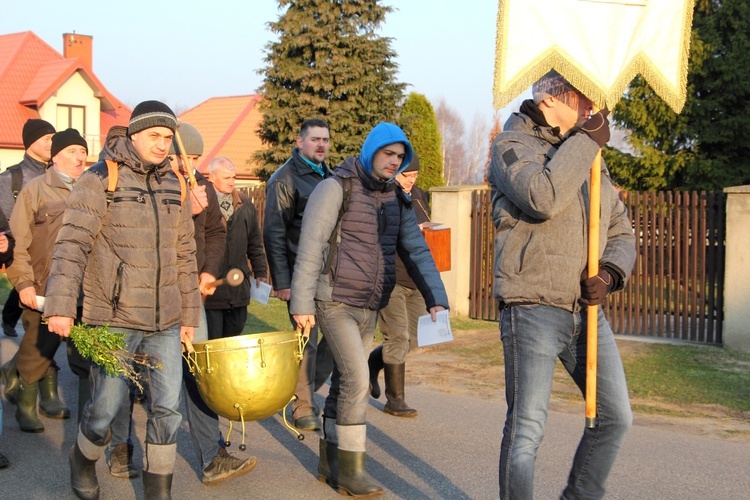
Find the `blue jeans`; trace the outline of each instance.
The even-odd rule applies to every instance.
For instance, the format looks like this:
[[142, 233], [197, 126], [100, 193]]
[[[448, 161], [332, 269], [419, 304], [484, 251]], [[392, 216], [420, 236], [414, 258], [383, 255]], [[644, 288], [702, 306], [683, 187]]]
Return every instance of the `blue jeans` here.
[[[586, 315], [544, 305], [520, 305], [507, 308], [501, 312], [500, 329], [504, 351], [507, 410], [500, 455], [499, 472], [500, 499], [533, 499], [534, 471], [537, 450], [543, 438], [545, 422], [547, 418], [555, 365], [558, 358], [585, 396], [586, 370]], [[632, 423], [632, 417], [624, 371], [612, 332], [600, 308], [598, 322], [597, 415], [598, 425], [592, 429], [585, 429], [574, 458], [567, 485], [560, 498], [566, 499], [597, 499], [603, 497], [607, 478], [618, 454], [625, 436]]]
[[[145, 442], [155, 444], [171, 444], [176, 442], [177, 431], [182, 419], [179, 409], [182, 372], [179, 324], [162, 331], [155, 332], [118, 328], [110, 328], [111, 332], [125, 333], [125, 349], [133, 353], [140, 349], [141, 353], [155, 357], [162, 367], [150, 370], [148, 386], [144, 386], [148, 393], [149, 407]], [[81, 431], [86, 438], [97, 446], [105, 446], [110, 425], [129, 394], [128, 381], [120, 376], [109, 376], [97, 365], [91, 364], [91, 398], [84, 408], [80, 426]]]
[[335, 361], [329, 394], [326, 400], [324, 414], [337, 419], [337, 425], [364, 425], [369, 399], [369, 375], [368, 358], [376, 326], [378, 312], [349, 306], [340, 302], [316, 301], [316, 318], [321, 330], [329, 345]]

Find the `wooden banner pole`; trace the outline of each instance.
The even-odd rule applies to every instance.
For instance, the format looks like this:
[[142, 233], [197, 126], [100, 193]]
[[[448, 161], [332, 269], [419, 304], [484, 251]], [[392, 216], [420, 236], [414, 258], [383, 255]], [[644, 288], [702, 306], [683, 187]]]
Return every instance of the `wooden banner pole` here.
[[[596, 428], [597, 376], [598, 346], [598, 305], [589, 305], [587, 309], [587, 350], [585, 399], [586, 405], [585, 412], [586, 428]], [[599, 245], [600, 223], [601, 185], [601, 149], [592, 164], [590, 176], [590, 197], [588, 237], [588, 277], [593, 277], [599, 274]]]

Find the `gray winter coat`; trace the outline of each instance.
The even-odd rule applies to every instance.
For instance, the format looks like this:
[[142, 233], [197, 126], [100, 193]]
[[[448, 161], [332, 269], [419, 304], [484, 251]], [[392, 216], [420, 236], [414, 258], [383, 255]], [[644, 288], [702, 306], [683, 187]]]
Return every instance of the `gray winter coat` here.
[[[293, 275], [290, 313], [295, 314], [315, 314], [315, 300], [329, 301], [334, 300], [354, 306], [376, 310], [387, 302], [395, 282], [395, 265], [393, 261], [388, 267], [384, 256], [389, 255], [394, 259], [396, 250], [424, 298], [428, 309], [435, 306], [448, 307], [447, 295], [427, 245], [419, 229], [413, 209], [406, 206], [398, 208], [399, 217], [397, 237], [390, 244], [390, 248], [384, 248], [377, 244], [358, 254], [349, 251], [338, 252], [333, 267], [340, 273], [348, 267], [347, 273], [351, 273], [356, 266], [373, 271], [364, 273], [359, 292], [371, 295], [372, 300], [365, 305], [360, 302], [361, 296], [342, 297], [338, 292], [334, 298], [335, 282], [330, 282], [330, 276], [336, 273], [322, 274], [328, 254], [328, 241], [336, 226], [343, 199], [342, 185], [334, 177], [321, 182], [311, 195], [304, 215], [298, 253]], [[365, 208], [369, 203], [370, 209], [367, 215], [376, 234], [388, 232], [377, 219], [382, 207], [379, 202], [384, 192], [372, 190], [372, 186], [364, 186], [352, 167], [355, 161], [360, 175], [370, 175], [363, 172], [354, 158], [350, 158], [336, 173], [352, 176], [352, 198], [344, 218], [351, 217], [360, 221], [365, 214]], [[338, 241], [339, 248], [347, 248], [347, 242]], [[388, 198], [394, 203], [398, 203], [391, 192]], [[355, 235], [350, 235], [347, 239], [351, 242]], [[340, 231], [339, 238], [347, 233]], [[347, 280], [357, 277], [351, 274]], [[384, 283], [390, 283], [389, 289]], [[357, 227], [350, 224], [350, 229]]]
[[161, 331], [178, 324], [184, 326], [199, 326], [201, 304], [196, 263], [194, 232], [189, 196], [182, 205], [180, 184], [167, 159], [159, 165], [147, 165], [142, 162], [127, 138], [119, 138], [113, 150], [113, 158], [120, 164], [117, 188], [109, 207], [106, 200], [107, 170], [105, 163], [96, 164], [79, 178], [67, 201], [63, 221], [53, 253], [50, 274], [48, 281], [44, 316], [75, 317], [79, 283], [83, 281], [83, 321], [88, 324], [103, 325], [149, 331]]
[[[515, 113], [508, 119], [503, 131], [493, 142], [489, 179], [492, 192], [494, 224], [496, 228], [495, 249], [494, 291], [496, 298], [506, 303], [524, 303], [543, 304], [572, 311], [580, 310], [580, 277], [587, 264], [587, 231], [589, 207], [589, 186], [590, 168], [598, 150], [597, 144], [583, 133], [575, 134], [563, 141], [552, 127], [537, 125], [527, 114]], [[633, 267], [636, 255], [634, 233], [625, 208], [603, 164], [602, 168], [599, 264], [616, 273], [619, 286], [623, 286]]]
[[0, 174], [0, 208], [3, 212], [9, 218], [15, 203], [12, 187], [12, 177], [10, 169], [20, 166], [22, 174], [22, 188], [31, 180], [45, 173], [49, 164], [44, 163], [36, 160], [27, 154], [24, 154], [24, 158], [19, 164], [9, 167]]

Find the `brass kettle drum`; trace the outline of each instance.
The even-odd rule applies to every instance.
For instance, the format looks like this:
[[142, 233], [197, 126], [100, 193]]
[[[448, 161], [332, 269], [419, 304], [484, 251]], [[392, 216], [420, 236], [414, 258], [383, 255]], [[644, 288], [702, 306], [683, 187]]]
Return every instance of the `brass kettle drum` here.
[[[230, 434], [232, 421], [242, 421], [244, 436], [244, 422], [264, 419], [283, 409], [295, 398], [294, 393], [298, 379], [299, 366], [310, 330], [306, 332], [281, 331], [244, 335], [211, 340], [187, 346], [187, 352], [183, 354], [196, 381], [199, 392], [205, 403], [216, 413], [230, 420]], [[301, 440], [301, 435], [288, 423], [284, 412], [284, 422]]]

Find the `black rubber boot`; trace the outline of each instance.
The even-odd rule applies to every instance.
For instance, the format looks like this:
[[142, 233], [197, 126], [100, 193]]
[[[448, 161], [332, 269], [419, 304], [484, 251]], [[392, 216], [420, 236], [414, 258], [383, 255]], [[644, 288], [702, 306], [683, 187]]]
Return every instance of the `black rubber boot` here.
[[365, 470], [366, 452], [356, 452], [343, 450], [339, 448], [337, 452], [339, 469], [338, 486], [339, 493], [362, 498], [369, 498], [383, 495], [384, 491], [381, 485], [374, 480]]
[[78, 498], [86, 500], [98, 500], [100, 491], [96, 474], [96, 460], [91, 460], [84, 456], [79, 447], [77, 442], [71, 449], [69, 455], [69, 459], [71, 475], [71, 485], [74, 492]]
[[400, 417], [416, 417], [418, 412], [407, 405], [404, 399], [404, 391], [405, 363], [400, 364], [384, 364], [385, 380], [385, 390], [387, 402], [384, 408], [384, 412]]
[[58, 390], [58, 368], [51, 366], [39, 382], [39, 393], [40, 397], [39, 408], [41, 413], [48, 418], [59, 419], [66, 419], [70, 417], [70, 409], [65, 406], [59, 397]]
[[20, 430], [24, 432], [37, 433], [44, 431], [44, 426], [38, 416], [37, 409], [37, 399], [38, 383], [26, 384], [23, 380], [19, 378], [19, 387], [16, 412], [15, 416], [20, 426]]
[[335, 424], [336, 420], [323, 415], [323, 436], [319, 442], [319, 454], [318, 477], [319, 481], [327, 483], [335, 489], [337, 486], [339, 470], [337, 457], [338, 445], [334, 440]]
[[173, 474], [155, 474], [147, 471], [143, 471], [143, 476], [144, 498], [147, 500], [171, 500], [171, 489]]
[[0, 375], [5, 385], [4, 389], [6, 398], [11, 404], [16, 404], [18, 395], [20, 377], [17, 368], [17, 353], [13, 358], [3, 365], [0, 369]]
[[380, 372], [384, 366], [382, 350], [382, 344], [371, 351], [368, 359], [368, 363], [370, 379], [370, 393], [373, 398], [377, 399], [381, 396], [381, 392], [378, 381], [378, 377]]
[[82, 417], [83, 409], [85, 405], [91, 396], [91, 392], [90, 379], [87, 377], [79, 377], [78, 391], [77, 414], [78, 423], [79, 425]]

